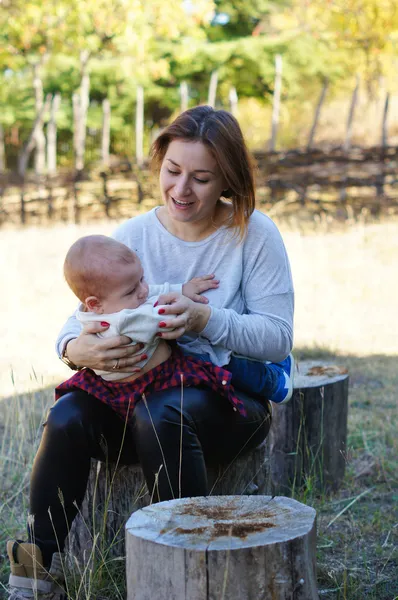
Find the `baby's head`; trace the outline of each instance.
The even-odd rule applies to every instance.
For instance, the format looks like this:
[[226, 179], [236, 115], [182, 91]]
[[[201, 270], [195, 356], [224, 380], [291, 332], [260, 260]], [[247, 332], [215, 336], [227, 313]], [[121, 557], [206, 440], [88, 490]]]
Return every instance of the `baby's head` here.
[[64, 264], [64, 273], [66, 281], [74, 293], [85, 306], [87, 310], [99, 314], [109, 314], [125, 309], [132, 309], [136, 308], [145, 302], [148, 296], [148, 286], [145, 280], [142, 266], [138, 256], [123, 244], [109, 237], [101, 235], [91, 235], [80, 238], [72, 245], [67, 254]]

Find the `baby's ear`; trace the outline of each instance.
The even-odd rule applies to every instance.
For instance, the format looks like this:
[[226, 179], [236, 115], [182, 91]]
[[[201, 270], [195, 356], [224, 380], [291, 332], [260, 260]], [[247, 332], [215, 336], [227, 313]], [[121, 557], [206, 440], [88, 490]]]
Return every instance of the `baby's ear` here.
[[91, 296], [87, 298], [86, 298], [84, 303], [86, 307], [89, 312], [93, 312], [97, 314], [103, 314], [104, 312], [101, 301], [96, 297], [95, 296]]

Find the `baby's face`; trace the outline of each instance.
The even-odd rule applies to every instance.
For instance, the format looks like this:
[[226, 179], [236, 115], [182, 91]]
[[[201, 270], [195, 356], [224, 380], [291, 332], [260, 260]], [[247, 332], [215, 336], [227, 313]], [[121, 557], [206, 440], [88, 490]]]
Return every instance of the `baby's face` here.
[[148, 297], [149, 288], [144, 278], [144, 272], [140, 261], [137, 256], [132, 263], [117, 262], [108, 279], [109, 291], [102, 300], [102, 307], [105, 313], [114, 313], [124, 309], [135, 309], [146, 301]]

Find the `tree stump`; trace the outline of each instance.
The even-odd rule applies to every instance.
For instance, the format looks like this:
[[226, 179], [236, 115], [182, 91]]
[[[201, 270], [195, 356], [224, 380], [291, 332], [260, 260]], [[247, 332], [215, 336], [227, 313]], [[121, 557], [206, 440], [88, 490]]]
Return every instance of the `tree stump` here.
[[[125, 555], [124, 538], [124, 529], [126, 521], [132, 512], [150, 504], [151, 500], [140, 466], [118, 466], [93, 460], [91, 468], [87, 490], [79, 513], [72, 525], [67, 544], [67, 549], [70, 554], [83, 564], [91, 554], [95, 545], [102, 556], [119, 557]], [[214, 495], [235, 494], [268, 494], [269, 475], [268, 446], [265, 442], [250, 452], [239, 455], [231, 464], [208, 468], [209, 492]]]
[[127, 575], [127, 600], [224, 600], [317, 600], [316, 573], [316, 511], [290, 498], [263, 496], [214, 496], [167, 501], [141, 509], [131, 516], [126, 525]]
[[303, 361], [298, 364], [298, 371], [295, 376], [294, 394], [290, 402], [282, 405], [273, 405], [272, 425], [268, 439], [269, 447], [271, 488], [273, 493], [290, 495], [292, 491], [306, 483], [325, 492], [337, 489], [344, 475], [347, 432], [348, 398], [348, 371], [343, 367], [328, 365], [319, 361]]
[[[299, 371], [295, 379], [295, 388], [292, 400], [284, 405], [273, 405], [273, 420], [268, 438], [256, 449], [240, 455], [230, 464], [208, 468], [209, 494], [214, 495], [249, 494], [289, 494], [307, 482], [325, 491], [336, 489], [344, 475], [347, 426], [348, 386], [348, 374], [344, 368], [331, 366], [320, 362], [304, 362], [299, 363]], [[149, 504], [151, 500], [140, 466], [121, 467], [92, 461], [88, 487], [80, 513], [73, 523], [66, 547], [82, 564], [91, 553], [94, 546], [108, 557], [124, 557], [124, 527], [126, 520], [132, 512]]]

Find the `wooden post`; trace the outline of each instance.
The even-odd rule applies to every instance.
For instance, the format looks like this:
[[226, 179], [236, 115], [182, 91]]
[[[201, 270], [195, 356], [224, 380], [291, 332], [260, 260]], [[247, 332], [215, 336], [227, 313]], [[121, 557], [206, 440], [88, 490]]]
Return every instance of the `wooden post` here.
[[110, 147], [110, 129], [111, 113], [111, 109], [109, 99], [105, 98], [102, 103], [103, 115], [102, 131], [101, 154], [102, 162], [105, 167], [109, 167]]
[[353, 122], [355, 113], [355, 109], [357, 104], [358, 98], [359, 84], [360, 80], [357, 75], [356, 81], [356, 85], [353, 92], [351, 100], [350, 108], [347, 121], [346, 130], [346, 134], [345, 141], [343, 145], [343, 150], [348, 151], [351, 146], [351, 142]]
[[143, 139], [144, 129], [144, 91], [142, 86], [137, 86], [136, 107], [136, 160], [138, 165], [141, 166], [144, 161]]
[[216, 600], [318, 600], [316, 580], [316, 510], [289, 498], [265, 496], [218, 496], [172, 500], [141, 509], [132, 515], [126, 524], [126, 552], [127, 600]]
[[346, 452], [348, 401], [348, 373], [345, 368], [328, 365], [319, 361], [303, 361], [298, 364], [298, 372], [295, 377], [294, 393], [290, 402], [280, 405], [273, 405], [273, 422], [268, 438], [269, 444], [271, 479], [273, 493], [290, 494], [307, 482], [324, 492], [336, 490], [344, 477]]
[[188, 109], [189, 97], [188, 85], [186, 81], [182, 81], [180, 85], [180, 109], [182, 113]]
[[237, 93], [236, 88], [232, 86], [229, 91], [230, 112], [235, 116], [237, 115], [238, 105], [238, 97]]
[[210, 84], [209, 83], [208, 97], [208, 105], [214, 108], [215, 106], [218, 81], [218, 71], [216, 70], [211, 73]]
[[323, 84], [322, 90], [316, 107], [313, 123], [311, 129], [308, 140], [307, 147], [307, 152], [312, 148], [313, 142], [318, 124], [322, 106], [325, 98], [329, 83], [329, 80], [326, 78]]
[[52, 176], [56, 174], [57, 168], [57, 129], [56, 116], [60, 105], [61, 97], [59, 93], [58, 93], [53, 96], [51, 105], [50, 114], [50, 119], [47, 126], [47, 165], [48, 175]]
[[282, 56], [278, 54], [275, 57], [275, 77], [274, 88], [273, 101], [272, 120], [271, 137], [269, 146], [269, 150], [272, 152], [275, 151], [276, 143], [279, 121], [280, 107], [280, 103], [282, 80]]

